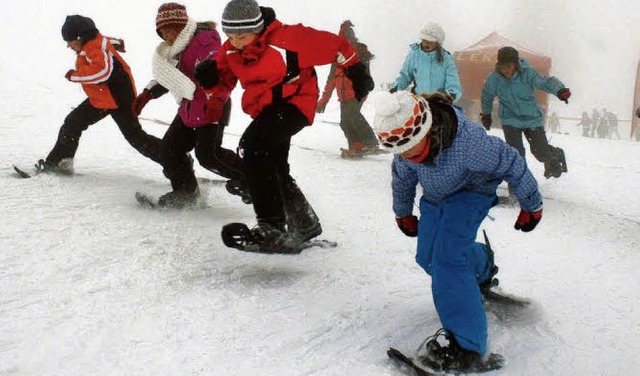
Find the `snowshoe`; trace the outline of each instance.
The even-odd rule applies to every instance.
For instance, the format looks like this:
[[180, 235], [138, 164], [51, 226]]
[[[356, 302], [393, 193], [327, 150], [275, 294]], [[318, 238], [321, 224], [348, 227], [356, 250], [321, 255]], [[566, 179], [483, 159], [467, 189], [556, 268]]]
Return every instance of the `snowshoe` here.
[[240, 196], [243, 203], [247, 204], [251, 204], [252, 200], [251, 195], [247, 186], [242, 180], [238, 179], [231, 179], [226, 182], [225, 187], [230, 194]]
[[[434, 335], [427, 338], [420, 347], [418, 354], [418, 359], [427, 367], [435, 372], [456, 373], [480, 373], [501, 369], [504, 363], [504, 359], [501, 355], [492, 353], [485, 359], [478, 353], [462, 348], [453, 335], [444, 329], [439, 329]], [[442, 346], [438, 340], [439, 337], [443, 337], [448, 341], [448, 345]]]
[[527, 299], [517, 297], [499, 292], [493, 289], [499, 285], [499, 279], [495, 278], [495, 276], [499, 270], [498, 266], [495, 265], [494, 256], [494, 252], [492, 248], [486, 232], [483, 229], [483, 233], [490, 263], [490, 273], [488, 278], [483, 282], [479, 284], [481, 294], [485, 305], [490, 304], [499, 304], [499, 305], [523, 308], [527, 307], [531, 302]]
[[301, 242], [294, 236], [286, 231], [283, 226], [279, 226], [268, 223], [260, 223], [252, 229], [242, 223], [232, 223], [224, 226], [221, 234], [223, 242], [226, 246], [249, 252], [273, 254], [298, 254], [302, 251]]
[[486, 280], [479, 284], [480, 290], [483, 296], [492, 288], [498, 286], [499, 280], [494, 276], [499, 272], [499, 267], [495, 264], [494, 251], [493, 251], [489, 240], [485, 230], [483, 230], [483, 234], [488, 255], [488, 261], [490, 264], [490, 271], [489, 276]]
[[159, 208], [174, 209], [183, 209], [188, 207], [192, 207], [198, 205], [200, 194], [198, 188], [194, 192], [174, 191], [169, 192], [161, 196], [158, 200], [157, 205]]
[[365, 147], [362, 152], [364, 156], [370, 155], [374, 155], [389, 154], [389, 151], [383, 149], [377, 146], [373, 147]]
[[32, 177], [32, 174], [14, 165], [13, 168], [16, 173], [17, 173], [18, 177], [19, 177], [23, 179], [27, 179]]
[[73, 158], [65, 158], [56, 164], [47, 161], [41, 158], [35, 165], [36, 174], [43, 173], [53, 173], [61, 175], [74, 175]]
[[348, 149], [345, 149], [341, 148], [341, 158], [346, 159], [359, 159], [363, 158], [365, 146], [362, 142], [354, 142], [352, 143], [351, 143]]
[[400, 351], [392, 347], [390, 347], [387, 352], [388, 357], [396, 362], [399, 366], [403, 368], [407, 368], [411, 370], [418, 376], [434, 376], [436, 373], [429, 372], [421, 367], [415, 363], [413, 359], [405, 355]]
[[248, 252], [262, 253], [267, 254], [284, 254], [291, 255], [298, 254], [308, 248], [316, 247], [325, 248], [333, 248], [337, 247], [337, 242], [321, 239], [310, 240], [302, 243], [294, 234], [287, 234], [287, 238], [281, 236], [280, 240], [286, 240], [286, 244], [277, 245], [264, 241], [262, 237], [264, 235], [258, 233], [264, 230], [251, 229], [243, 223], [231, 223], [223, 226], [221, 234], [223, 242], [226, 246]]
[[568, 171], [565, 154], [563, 149], [559, 148], [557, 148], [558, 156], [558, 161], [561, 166], [561, 169], [563, 173], [569, 172]]
[[361, 159], [365, 156], [362, 150], [347, 149], [342, 148], [341, 151], [341, 155], [340, 155], [342, 159]]

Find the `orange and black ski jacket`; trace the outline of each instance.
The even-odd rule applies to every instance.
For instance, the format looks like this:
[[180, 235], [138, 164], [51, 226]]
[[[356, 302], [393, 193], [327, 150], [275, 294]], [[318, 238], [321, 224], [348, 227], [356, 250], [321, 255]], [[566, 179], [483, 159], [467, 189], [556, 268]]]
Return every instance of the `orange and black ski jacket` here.
[[[82, 84], [83, 89], [89, 98], [91, 105], [97, 108], [106, 110], [115, 109], [126, 103], [130, 103], [136, 95], [135, 84], [128, 65], [116, 50], [116, 46], [123, 42], [117, 39], [106, 37], [98, 34], [96, 38], [86, 42], [77, 56], [76, 63], [76, 69], [69, 77], [70, 81]], [[126, 79], [112, 80], [114, 72], [126, 75]], [[117, 81], [117, 86], [110, 83]]]

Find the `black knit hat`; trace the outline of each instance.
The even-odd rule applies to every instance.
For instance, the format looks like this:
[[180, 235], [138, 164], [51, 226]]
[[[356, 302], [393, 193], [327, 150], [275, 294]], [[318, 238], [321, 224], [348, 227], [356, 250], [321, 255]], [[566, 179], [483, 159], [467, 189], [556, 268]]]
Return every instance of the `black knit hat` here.
[[61, 31], [63, 39], [68, 42], [70, 41], [77, 40], [87, 41], [95, 38], [99, 32], [95, 25], [94, 21], [90, 18], [79, 15], [68, 15], [62, 27]]
[[507, 46], [499, 49], [498, 54], [498, 59], [497, 66], [505, 66], [512, 63], [519, 64], [519, 58], [518, 51], [512, 47]]
[[245, 33], [260, 33], [264, 27], [264, 21], [261, 10], [258, 4], [255, 0], [231, 0], [226, 6], [223, 12], [221, 23], [222, 25], [222, 31], [227, 34], [232, 33], [236, 34]]

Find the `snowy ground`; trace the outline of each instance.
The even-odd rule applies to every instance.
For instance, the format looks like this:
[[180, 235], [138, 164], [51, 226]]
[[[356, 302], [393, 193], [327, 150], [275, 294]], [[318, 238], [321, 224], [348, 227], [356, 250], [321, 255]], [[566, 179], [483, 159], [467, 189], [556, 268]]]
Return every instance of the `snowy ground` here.
[[[70, 109], [63, 99], [52, 98], [46, 111], [30, 113], [15, 99], [0, 123], [2, 171], [0, 175], [2, 221], [0, 269], [0, 374], [31, 375], [121, 374], [212, 375], [402, 375], [386, 359], [385, 350], [391, 345], [411, 353], [423, 338], [439, 328], [430, 293], [430, 280], [414, 262], [415, 242], [396, 229], [391, 208], [388, 154], [354, 162], [340, 159], [337, 152], [344, 142], [338, 126], [321, 122], [295, 136], [291, 154], [292, 172], [323, 220], [324, 238], [339, 241], [337, 249], [311, 249], [296, 257], [245, 254], [225, 247], [218, 236], [222, 225], [235, 220], [253, 223], [253, 211], [213, 181], [200, 186], [207, 198], [208, 208], [175, 212], [159, 212], [140, 209], [132, 195], [139, 190], [159, 195], [170, 188], [160, 169], [130, 148], [109, 119], [85, 132], [76, 159], [77, 177], [38, 176], [29, 180], [16, 179], [10, 164], [29, 165], [49, 151], [65, 113]], [[630, 374], [636, 369], [640, 331], [639, 290], [640, 206], [637, 202], [637, 188], [640, 184], [640, 143], [554, 135], [553, 143], [566, 149], [570, 172], [557, 180], [544, 180], [541, 163], [528, 159], [546, 197], [544, 219], [530, 235], [512, 230], [516, 208], [494, 208], [483, 227], [488, 231], [497, 255], [503, 289], [535, 300], [538, 310], [533, 317], [504, 323], [489, 315], [490, 349], [506, 356], [507, 365], [495, 375], [607, 375]], [[247, 118], [236, 109], [224, 143], [234, 148]], [[165, 127], [144, 120], [145, 129], [161, 136]], [[198, 168], [198, 176], [217, 179], [215, 175]], [[332, 108], [322, 118], [332, 120], [337, 116]]]
[[[10, 165], [29, 166], [49, 152], [65, 115], [84, 98], [79, 88], [63, 80], [74, 59], [59, 38], [60, 14], [85, 11], [69, 5], [56, 11], [33, 5], [24, 13], [31, 21], [4, 17], [19, 38], [9, 38], [7, 50], [18, 53], [0, 63], [0, 103], [0, 208], [0, 375], [402, 375], [385, 357], [389, 345], [411, 353], [422, 340], [440, 327], [430, 293], [430, 279], [414, 262], [415, 242], [397, 230], [391, 208], [389, 155], [348, 162], [337, 157], [345, 142], [339, 127], [319, 120], [337, 120], [337, 104], [331, 101], [326, 114], [294, 138], [291, 153], [292, 172], [320, 216], [325, 231], [321, 237], [339, 242], [336, 249], [310, 249], [295, 257], [247, 254], [226, 248], [218, 237], [223, 224], [236, 221], [254, 223], [252, 208], [226, 193], [223, 185], [212, 181], [201, 185], [208, 207], [197, 210], [162, 212], [141, 209], [134, 200], [136, 190], [160, 195], [170, 188], [159, 167], [136, 153], [124, 140], [111, 120], [100, 121], [83, 135], [75, 163], [77, 177], [39, 176], [29, 180], [17, 179]], [[545, 197], [544, 219], [534, 232], [527, 234], [513, 230], [517, 208], [494, 208], [484, 226], [494, 245], [502, 288], [509, 292], [533, 299], [535, 313], [506, 323], [489, 314], [490, 350], [506, 356], [506, 366], [494, 375], [623, 375], [636, 373], [640, 333], [640, 203], [640, 143], [582, 138], [572, 122], [566, 122], [562, 129], [571, 129], [571, 135], [553, 135], [552, 144], [565, 148], [570, 172], [559, 179], [544, 180], [540, 162], [527, 158]], [[147, 66], [157, 38], [149, 28], [143, 28], [148, 43], [131, 44], [130, 60], [135, 67]], [[177, 107], [168, 96], [145, 107], [144, 117], [170, 120]], [[233, 149], [248, 120], [236, 104], [224, 144]], [[143, 124], [148, 132], [161, 136], [166, 128], [146, 119]], [[152, 24], [157, 5], [144, 4], [145, 22]], [[138, 13], [120, 23], [141, 26]], [[214, 174], [197, 167], [198, 176], [218, 180]], [[151, 77], [137, 73], [139, 88]], [[35, 45], [45, 60], [29, 56]], [[115, 23], [118, 18], [102, 17]]]

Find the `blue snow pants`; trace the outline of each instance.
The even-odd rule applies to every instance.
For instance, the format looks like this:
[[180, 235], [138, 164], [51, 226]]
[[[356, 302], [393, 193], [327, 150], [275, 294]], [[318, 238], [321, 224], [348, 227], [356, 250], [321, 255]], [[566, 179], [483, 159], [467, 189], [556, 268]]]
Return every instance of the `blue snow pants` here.
[[418, 228], [418, 246], [416, 261], [432, 278], [432, 292], [435, 306], [443, 328], [453, 335], [461, 347], [484, 355], [487, 349], [487, 321], [480, 291], [479, 284], [489, 278], [491, 266], [485, 244], [475, 242], [478, 228], [495, 202], [495, 196], [471, 192], [458, 192], [437, 205], [432, 204], [422, 197], [420, 204], [420, 216]]

